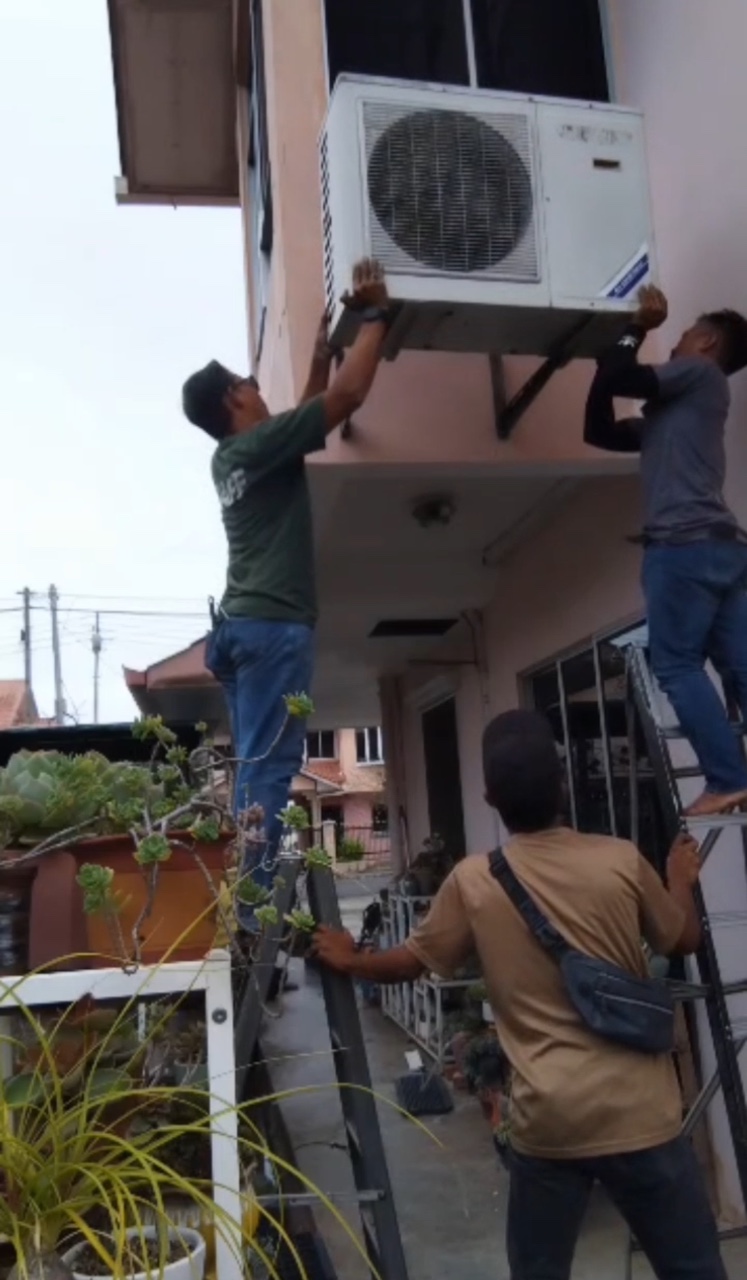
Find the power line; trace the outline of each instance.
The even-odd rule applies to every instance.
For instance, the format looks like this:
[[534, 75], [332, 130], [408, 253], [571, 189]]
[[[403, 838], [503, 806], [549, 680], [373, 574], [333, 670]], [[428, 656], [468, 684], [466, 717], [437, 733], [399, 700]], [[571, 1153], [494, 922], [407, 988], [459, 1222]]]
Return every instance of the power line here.
[[[80, 614], [88, 616], [96, 612], [100, 613], [101, 617], [110, 616], [139, 617], [178, 618], [202, 619], [207, 623], [209, 619], [207, 608], [192, 612], [169, 610], [108, 609], [99, 609], [70, 606], [61, 606], [59, 612], [67, 614]], [[31, 604], [32, 611], [46, 611], [43, 606]], [[21, 610], [16, 608], [16, 612]]]

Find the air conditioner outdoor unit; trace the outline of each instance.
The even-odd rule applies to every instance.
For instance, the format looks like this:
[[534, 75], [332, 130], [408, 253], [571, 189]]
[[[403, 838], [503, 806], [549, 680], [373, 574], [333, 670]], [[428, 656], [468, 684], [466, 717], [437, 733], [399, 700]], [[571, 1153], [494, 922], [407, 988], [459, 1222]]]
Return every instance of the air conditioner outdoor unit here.
[[332, 338], [342, 346], [352, 342], [358, 322], [338, 304], [357, 258], [373, 255], [383, 263], [397, 314], [385, 352], [391, 359], [401, 348], [548, 355], [571, 336], [571, 354], [591, 357], [617, 336], [634, 306], [638, 288], [655, 274], [642, 115], [633, 109], [343, 75], [334, 88], [320, 144], [326, 296], [333, 313]]

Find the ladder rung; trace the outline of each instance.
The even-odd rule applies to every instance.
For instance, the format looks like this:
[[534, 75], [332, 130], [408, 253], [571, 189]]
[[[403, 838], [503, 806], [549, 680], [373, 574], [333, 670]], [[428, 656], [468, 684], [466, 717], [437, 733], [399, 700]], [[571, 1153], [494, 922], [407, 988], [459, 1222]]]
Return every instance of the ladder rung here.
[[688, 828], [696, 827], [707, 831], [711, 830], [738, 829], [747, 827], [747, 811], [733, 814], [689, 816], [683, 813], [683, 821]]
[[273, 1195], [256, 1196], [256, 1203], [263, 1206], [273, 1206], [281, 1203], [286, 1207], [299, 1207], [316, 1205], [321, 1199], [335, 1203], [357, 1203], [361, 1205], [368, 1205], [377, 1203], [385, 1199], [385, 1193], [381, 1190], [367, 1190], [348, 1193], [334, 1192], [314, 1192], [292, 1193], [281, 1192]]

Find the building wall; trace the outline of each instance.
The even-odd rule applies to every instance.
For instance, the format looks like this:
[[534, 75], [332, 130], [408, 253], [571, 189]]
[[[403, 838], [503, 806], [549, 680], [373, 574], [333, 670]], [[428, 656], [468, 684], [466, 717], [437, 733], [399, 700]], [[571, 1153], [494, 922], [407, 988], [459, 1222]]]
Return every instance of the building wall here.
[[[429, 699], [429, 683], [445, 697], [452, 691], [457, 702], [464, 810], [468, 853], [482, 851], [494, 845], [499, 832], [494, 816], [484, 802], [480, 753], [482, 731], [489, 717], [519, 705], [521, 673], [603, 629], [610, 629], [643, 611], [638, 581], [640, 551], [625, 539], [640, 527], [637, 477], [614, 477], [587, 482], [537, 535], [517, 549], [501, 567], [492, 601], [483, 614], [483, 641], [487, 665], [486, 680], [475, 669], [443, 667], [440, 686], [435, 685], [433, 668], [427, 678], [409, 677], [403, 684], [403, 727], [407, 765], [407, 809], [412, 846], [416, 849], [428, 833], [427, 800], [420, 716]], [[461, 639], [440, 650], [446, 662], [465, 647]]]
[[[669, 350], [680, 330], [702, 310], [730, 305], [747, 312], [747, 169], [740, 161], [744, 149], [738, 138], [747, 100], [742, 54], [747, 44], [747, 7], [739, 0], [711, 0], [707, 14], [699, 0], [610, 0], [610, 13], [618, 98], [646, 111], [656, 233], [663, 286], [670, 297], [671, 319], [661, 336], [660, 350]], [[609, 630], [643, 612], [638, 580], [639, 550], [624, 539], [640, 526], [636, 478], [591, 480], [545, 528], [519, 549], [502, 569], [484, 619], [491, 714], [518, 704], [521, 672], [599, 632]], [[735, 917], [747, 904], [743, 857], [722, 838], [717, 855], [708, 862], [704, 882], [710, 910], [724, 915], [718, 941], [724, 980], [744, 978], [747, 930]], [[487, 848], [496, 831], [491, 814], [478, 799], [480, 774], [479, 739], [484, 718], [472, 683], [464, 675], [455, 683], [462, 750], [462, 774], [468, 849]], [[403, 733], [408, 755], [407, 808], [414, 845], [427, 833], [427, 805], [416, 684], [408, 680], [403, 701]], [[727, 495], [743, 524], [747, 523], [747, 492], [743, 480], [747, 463], [747, 374], [733, 381], [733, 406], [727, 436], [728, 470]], [[720, 1206], [727, 1219], [740, 1220], [742, 1208], [725, 1115], [718, 1102], [710, 1111], [709, 1122], [714, 1141]], [[707, 1027], [700, 1021], [706, 1072], [714, 1065]]]

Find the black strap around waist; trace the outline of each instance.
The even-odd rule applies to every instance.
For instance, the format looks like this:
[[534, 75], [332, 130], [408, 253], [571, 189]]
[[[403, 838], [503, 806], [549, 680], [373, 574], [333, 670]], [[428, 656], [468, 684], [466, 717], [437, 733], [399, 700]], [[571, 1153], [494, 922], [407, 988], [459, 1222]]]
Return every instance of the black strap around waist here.
[[747, 544], [747, 534], [736, 525], [729, 524], [704, 526], [699, 529], [690, 529], [672, 533], [668, 535], [650, 535], [645, 533], [631, 537], [629, 541], [641, 545], [645, 548], [657, 546], [675, 546], [690, 545], [704, 541], [735, 542]]

